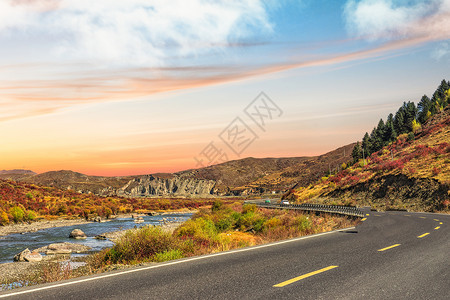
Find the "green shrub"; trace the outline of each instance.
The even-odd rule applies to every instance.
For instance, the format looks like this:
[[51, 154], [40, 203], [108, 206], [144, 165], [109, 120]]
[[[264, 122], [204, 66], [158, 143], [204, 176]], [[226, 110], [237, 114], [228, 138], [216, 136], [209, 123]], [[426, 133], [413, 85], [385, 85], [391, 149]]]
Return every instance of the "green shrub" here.
[[161, 253], [156, 253], [153, 260], [156, 262], [161, 262], [171, 260], [179, 259], [184, 257], [182, 252], [178, 249], [175, 249], [171, 250], [167, 250]]
[[312, 225], [311, 222], [307, 216], [302, 215], [297, 218], [296, 218], [295, 222], [298, 227], [299, 230], [303, 232], [306, 231], [310, 230]]
[[14, 222], [18, 223], [19, 222], [23, 221], [25, 214], [25, 213], [22, 208], [18, 207], [19, 206], [15, 206], [10, 209], [10, 214], [12, 215]]
[[36, 218], [36, 214], [35, 212], [31, 210], [27, 210], [24, 216], [24, 220], [31, 221], [35, 220]]
[[171, 234], [161, 229], [160, 227], [147, 226], [134, 230], [128, 230], [125, 234], [105, 255], [104, 260], [113, 263], [129, 263], [152, 260], [152, 257], [158, 253], [163, 253], [176, 248], [177, 242]]
[[179, 227], [177, 231], [177, 236], [191, 237], [195, 239], [205, 240], [214, 239], [217, 235], [217, 229], [214, 224], [211, 220], [202, 217], [198, 218], [189, 220]]
[[215, 201], [213, 204], [211, 209], [213, 213], [214, 212], [218, 211], [223, 207], [223, 203], [220, 201]]

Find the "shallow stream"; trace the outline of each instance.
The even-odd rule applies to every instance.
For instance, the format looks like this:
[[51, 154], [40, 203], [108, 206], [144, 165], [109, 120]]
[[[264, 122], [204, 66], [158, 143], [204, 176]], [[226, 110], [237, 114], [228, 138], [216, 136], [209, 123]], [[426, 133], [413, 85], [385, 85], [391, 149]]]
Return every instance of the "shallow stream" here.
[[[183, 222], [189, 219], [192, 215], [192, 213], [175, 214], [154, 216], [143, 216], [144, 222], [136, 224], [132, 218], [120, 218], [105, 222], [97, 223], [91, 223], [71, 226], [50, 228], [23, 234], [13, 234], [0, 237], [0, 263], [12, 262], [14, 255], [27, 248], [33, 250], [54, 243], [68, 242], [84, 244], [92, 248], [92, 251], [99, 251], [104, 248], [110, 247], [114, 244], [108, 240], [100, 240], [93, 238], [97, 235], [107, 232], [134, 228], [135, 227], [141, 227], [147, 225], [161, 225], [163, 222], [163, 218], [170, 222]], [[69, 238], [70, 233], [74, 228], [79, 228], [87, 235], [87, 239], [79, 240]]]

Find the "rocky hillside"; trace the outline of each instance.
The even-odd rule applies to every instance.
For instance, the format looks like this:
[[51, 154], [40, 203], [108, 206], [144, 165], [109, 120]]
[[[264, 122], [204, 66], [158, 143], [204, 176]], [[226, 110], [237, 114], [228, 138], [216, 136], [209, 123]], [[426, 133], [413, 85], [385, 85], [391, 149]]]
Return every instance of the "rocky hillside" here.
[[309, 187], [297, 187], [284, 196], [297, 202], [320, 202], [330, 204], [366, 205], [381, 209], [402, 209], [426, 211], [450, 211], [450, 107], [447, 108], [430, 119], [414, 134], [403, 134], [397, 137], [395, 141], [374, 153], [366, 160], [361, 159], [353, 165], [331, 176], [322, 178]]
[[182, 197], [199, 196], [239, 196], [266, 193], [283, 193], [295, 186], [306, 186], [320, 177], [329, 170], [335, 170], [341, 167], [342, 163], [351, 161], [351, 154], [354, 144], [350, 144], [320, 156], [312, 157], [270, 158], [245, 158], [203, 168], [183, 171], [171, 174], [163, 173], [147, 175], [120, 177], [112, 177], [90, 176], [71, 171], [55, 171], [38, 174], [29, 174], [16, 178], [10, 178], [23, 182], [72, 190], [81, 193], [91, 193], [103, 196], [145, 197], [152, 196], [178, 196]]

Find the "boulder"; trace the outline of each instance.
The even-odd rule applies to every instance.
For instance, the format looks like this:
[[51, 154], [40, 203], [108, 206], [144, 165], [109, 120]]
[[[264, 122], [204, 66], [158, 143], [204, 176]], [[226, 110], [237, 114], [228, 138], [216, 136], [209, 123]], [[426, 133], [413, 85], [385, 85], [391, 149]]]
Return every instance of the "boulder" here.
[[96, 217], [92, 220], [95, 222], [100, 222], [98, 223], [102, 222], [101, 217], [99, 216]]
[[107, 239], [106, 235], [98, 235], [93, 238], [101, 240], [106, 240]]
[[81, 229], [75, 229], [70, 233], [69, 238], [82, 239], [86, 239], [87, 236], [86, 235]]
[[27, 247], [26, 249], [19, 253], [14, 256], [13, 260], [16, 262], [24, 262], [25, 260], [25, 255], [30, 254], [31, 254], [31, 252]]
[[24, 255], [24, 260], [28, 262], [38, 262], [42, 260], [42, 255], [40, 253], [36, 252], [31, 252]]
[[80, 244], [77, 244], [65, 242], [66, 243], [54, 243], [47, 246], [36, 249], [33, 251], [44, 253], [48, 255], [63, 254], [79, 253], [86, 252], [92, 249], [91, 248], [91, 247]]

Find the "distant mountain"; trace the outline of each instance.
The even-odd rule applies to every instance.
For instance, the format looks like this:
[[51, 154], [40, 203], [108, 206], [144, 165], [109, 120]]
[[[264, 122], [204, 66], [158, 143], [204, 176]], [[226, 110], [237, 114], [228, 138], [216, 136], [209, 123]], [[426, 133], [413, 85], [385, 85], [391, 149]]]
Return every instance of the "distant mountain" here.
[[83, 193], [92, 193], [104, 196], [124, 196], [128, 197], [153, 196], [217, 196], [248, 195], [266, 193], [283, 193], [295, 186], [305, 186], [324, 175], [328, 170], [340, 168], [341, 164], [351, 160], [351, 154], [354, 144], [350, 144], [320, 156], [308, 157], [274, 158], [245, 158], [203, 168], [187, 170], [175, 173], [162, 173], [135, 176], [115, 177], [90, 176], [68, 170], [53, 171], [40, 174], [27, 174], [16, 179], [20, 181], [45, 186], [49, 186], [72, 190]]
[[11, 170], [1, 170], [0, 173], [0, 179], [4, 179], [19, 180], [22, 178], [34, 175], [36, 175], [36, 173], [30, 170], [18, 169], [15, 169]]

